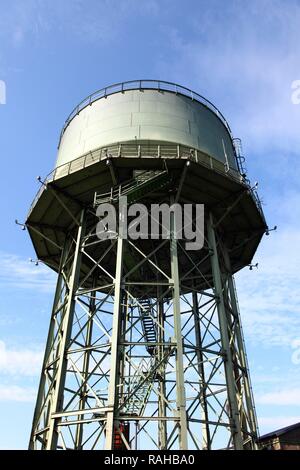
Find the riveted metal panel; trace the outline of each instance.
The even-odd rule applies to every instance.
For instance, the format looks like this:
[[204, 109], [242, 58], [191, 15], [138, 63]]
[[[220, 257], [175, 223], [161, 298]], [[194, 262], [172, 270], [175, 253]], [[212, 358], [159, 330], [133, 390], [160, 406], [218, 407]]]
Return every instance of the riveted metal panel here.
[[100, 147], [107, 146], [117, 143], [143, 141], [170, 142], [198, 149], [202, 151], [232, 168], [236, 168], [236, 162], [231, 137], [222, 120], [202, 103], [185, 96], [167, 91], [149, 90], [129, 90], [124, 93], [120, 92], [95, 101], [90, 105], [81, 110], [70, 122], [64, 131], [60, 143], [57, 161], [57, 166], [64, 164]]

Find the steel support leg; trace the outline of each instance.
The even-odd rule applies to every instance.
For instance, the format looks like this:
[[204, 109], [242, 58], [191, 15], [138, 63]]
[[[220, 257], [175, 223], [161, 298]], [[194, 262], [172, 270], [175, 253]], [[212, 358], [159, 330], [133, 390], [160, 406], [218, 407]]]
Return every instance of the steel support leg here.
[[118, 403], [118, 389], [117, 391], [118, 379], [119, 349], [118, 346], [121, 319], [122, 301], [122, 269], [123, 247], [124, 241], [119, 235], [117, 246], [116, 271], [114, 283], [114, 302], [113, 319], [111, 340], [110, 373], [110, 377], [108, 395], [108, 409], [106, 419], [106, 434], [105, 449], [109, 450], [113, 449], [113, 445], [114, 429], [117, 424], [116, 410]]
[[219, 259], [213, 222], [213, 217], [210, 213], [207, 222], [207, 232], [209, 245], [211, 252], [211, 264], [214, 283], [214, 290], [218, 301], [217, 305], [222, 347], [224, 358], [224, 365], [226, 378], [228, 398], [232, 430], [232, 437], [233, 445], [236, 450], [243, 450], [243, 439], [241, 427], [241, 419], [239, 410], [238, 395], [234, 373], [232, 352], [230, 342], [230, 326], [227, 315], [223, 293], [222, 280], [219, 263]]
[[[49, 413], [44, 404], [47, 375], [47, 365], [50, 359], [54, 338], [54, 334], [56, 322], [56, 317], [58, 305], [60, 300], [63, 288], [64, 280], [63, 276], [64, 264], [67, 258], [69, 245], [66, 240], [61, 258], [60, 267], [57, 280], [56, 288], [52, 310], [51, 317], [50, 326], [48, 334], [44, 357], [36, 404], [34, 414], [30, 439], [29, 446], [29, 450], [35, 450], [37, 441], [36, 432], [38, 431], [40, 420], [44, 421], [44, 426], [39, 426], [44, 428], [47, 424], [42, 416]], [[45, 432], [39, 436], [39, 442], [41, 442], [41, 448], [44, 449], [46, 440], [47, 431], [45, 428]]]
[[[158, 361], [162, 361], [164, 353], [164, 348], [162, 344], [165, 338], [164, 331], [164, 307], [163, 302], [161, 299], [160, 289], [158, 289], [158, 340], [161, 344], [158, 348]], [[158, 413], [160, 418], [166, 418], [166, 401], [165, 372], [165, 364], [162, 364], [159, 370], [159, 384]], [[158, 422], [158, 441], [160, 450], [165, 450], [167, 445], [167, 428], [166, 423], [163, 419]]]
[[184, 380], [183, 351], [183, 342], [181, 326], [180, 292], [179, 270], [178, 265], [177, 243], [175, 229], [176, 225], [174, 212], [171, 212], [170, 229], [171, 233], [170, 244], [171, 270], [171, 274], [173, 289], [173, 304], [174, 326], [174, 331], [176, 343], [176, 399], [179, 422], [179, 448], [182, 450], [188, 450], [188, 441], [187, 436], [188, 430], [187, 421], [186, 404]]
[[246, 421], [249, 427], [249, 430], [252, 437], [251, 442], [251, 449], [257, 449], [256, 441], [258, 436], [258, 427], [253, 397], [248, 364], [246, 352], [241, 323], [240, 314], [236, 292], [234, 279], [231, 270], [230, 260], [226, 246], [224, 245], [222, 249], [226, 268], [226, 275], [230, 299], [230, 303], [235, 319], [235, 332], [241, 369], [243, 372], [243, 392], [245, 396], [246, 408], [245, 412], [246, 414]]
[[57, 448], [58, 434], [58, 430], [57, 425], [60, 418], [51, 418], [51, 415], [60, 411], [63, 404], [63, 392], [67, 367], [67, 360], [66, 353], [71, 334], [75, 301], [75, 294], [79, 278], [81, 255], [81, 250], [80, 252], [82, 238], [84, 235], [84, 211], [82, 211], [80, 219], [80, 224], [78, 228], [77, 236], [70, 279], [69, 280], [67, 305], [64, 314], [63, 323], [61, 333], [61, 341], [57, 367], [55, 378], [55, 384], [53, 394], [51, 398], [50, 415], [50, 423], [47, 437], [46, 450], [53, 450]]

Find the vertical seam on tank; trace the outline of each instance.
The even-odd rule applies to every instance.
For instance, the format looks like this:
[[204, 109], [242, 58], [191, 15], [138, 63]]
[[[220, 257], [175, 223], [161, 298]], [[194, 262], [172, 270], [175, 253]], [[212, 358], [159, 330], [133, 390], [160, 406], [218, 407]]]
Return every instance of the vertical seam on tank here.
[[191, 123], [189, 118], [188, 120], [188, 125], [189, 133], [191, 136]]

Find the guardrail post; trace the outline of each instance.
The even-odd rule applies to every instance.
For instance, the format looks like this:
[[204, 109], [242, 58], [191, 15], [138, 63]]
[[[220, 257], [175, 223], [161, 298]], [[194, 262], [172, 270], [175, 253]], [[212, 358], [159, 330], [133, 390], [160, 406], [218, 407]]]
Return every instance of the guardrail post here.
[[83, 166], [84, 169], [86, 166], [87, 153], [84, 157]]

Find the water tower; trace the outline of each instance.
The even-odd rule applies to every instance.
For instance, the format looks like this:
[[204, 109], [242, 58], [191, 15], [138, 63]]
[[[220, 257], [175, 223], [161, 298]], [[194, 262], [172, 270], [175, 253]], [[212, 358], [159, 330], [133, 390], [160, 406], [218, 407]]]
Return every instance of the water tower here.
[[[233, 139], [227, 120], [213, 104], [201, 96], [181, 86], [162, 81], [142, 80], [117, 84], [98, 91], [81, 102], [68, 117], [61, 132], [57, 161], [54, 169], [45, 179], [31, 207], [26, 223], [38, 259], [57, 272], [57, 282], [30, 441], [30, 449], [233, 449], [256, 449], [257, 424], [233, 274], [249, 264], [267, 227], [258, 197], [244, 173], [240, 141]], [[118, 229], [107, 238], [97, 236], [98, 217], [96, 213], [100, 204], [111, 204], [122, 217], [121, 200], [126, 201], [125, 210], [132, 204], [199, 204], [204, 204], [204, 246], [198, 250], [187, 250], [184, 239], [176, 237], [176, 212], [170, 211], [169, 237], [131, 239]]]

